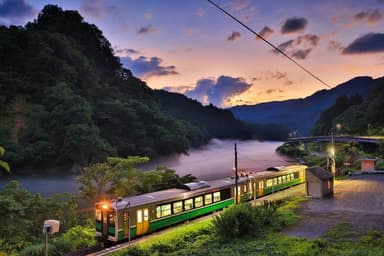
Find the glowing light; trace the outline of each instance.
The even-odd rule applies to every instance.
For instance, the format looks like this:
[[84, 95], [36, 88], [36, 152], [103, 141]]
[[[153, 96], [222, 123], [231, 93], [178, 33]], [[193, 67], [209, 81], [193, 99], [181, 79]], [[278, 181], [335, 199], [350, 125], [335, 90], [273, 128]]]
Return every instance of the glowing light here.
[[102, 207], [105, 211], [106, 210], [108, 209], [108, 205], [106, 203], [102, 205]]

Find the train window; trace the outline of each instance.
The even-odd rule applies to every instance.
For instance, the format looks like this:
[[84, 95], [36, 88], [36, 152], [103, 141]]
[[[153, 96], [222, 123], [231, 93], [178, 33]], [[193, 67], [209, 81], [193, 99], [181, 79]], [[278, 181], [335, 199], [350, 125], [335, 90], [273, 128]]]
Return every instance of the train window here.
[[243, 185], [243, 192], [246, 193], [247, 192], [246, 185]]
[[115, 217], [113, 213], [109, 213], [108, 215], [109, 223], [110, 225], [114, 225], [115, 223]]
[[287, 181], [285, 174], [283, 177], [282, 175], [282, 182], [284, 183], [288, 182]]
[[184, 210], [188, 210], [193, 208], [193, 199], [186, 199], [188, 200], [184, 200]]
[[179, 202], [174, 202], [173, 205], [173, 213], [178, 213], [184, 210], [183, 209], [182, 201], [177, 201]]
[[288, 183], [291, 179], [291, 177], [288, 173], [287, 178]]
[[252, 192], [253, 190], [253, 183], [251, 182], [248, 183], [248, 188], [249, 192]]
[[281, 184], [282, 182], [282, 177], [280, 175], [278, 178], [278, 184]]
[[215, 192], [213, 195], [213, 201], [216, 202], [220, 201], [220, 192]]
[[220, 193], [220, 200], [225, 200], [231, 198], [231, 189], [229, 188], [227, 189], [221, 190]]
[[161, 216], [161, 210], [160, 206], [157, 206], [156, 209], [156, 218], [160, 218]]
[[273, 185], [276, 185], [277, 183], [277, 178], [273, 178]]
[[213, 203], [212, 202], [212, 194], [206, 194], [204, 197], [205, 206], [206, 205]]
[[166, 216], [171, 215], [171, 204], [164, 204], [166, 205], [161, 205], [161, 217], [162, 217]]
[[293, 173], [291, 173], [290, 176], [291, 176], [291, 180], [295, 180], [293, 179], [295, 178]]
[[196, 207], [201, 207], [203, 204], [203, 197], [201, 196], [194, 198], [195, 207], [198, 208]]
[[124, 222], [128, 222], [129, 216], [128, 212], [126, 210], [123, 214], [123, 220]]
[[101, 210], [96, 208], [95, 215], [96, 222], [97, 221], [101, 221], [102, 215], [102, 214]]
[[274, 184], [271, 183], [273, 182], [272, 179], [267, 179], [267, 182], [266, 187], [270, 187]]

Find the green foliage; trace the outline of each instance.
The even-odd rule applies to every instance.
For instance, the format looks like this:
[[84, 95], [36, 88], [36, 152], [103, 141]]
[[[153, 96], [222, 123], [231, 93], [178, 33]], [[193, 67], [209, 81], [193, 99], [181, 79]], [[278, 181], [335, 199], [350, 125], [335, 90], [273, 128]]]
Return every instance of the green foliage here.
[[[0, 160], [0, 167], [1, 167], [7, 171], [8, 173], [10, 172], [10, 168], [8, 164], [9, 163], [3, 162], [5, 161]], [[0, 146], [0, 157], [2, 157], [5, 152], [5, 149], [4, 148]]]
[[222, 214], [215, 216], [212, 222], [215, 230], [218, 235], [226, 239], [230, 239], [237, 238], [243, 236], [252, 234], [256, 235], [260, 235], [260, 231], [265, 231], [270, 229], [272, 223], [274, 223], [277, 217], [277, 203], [272, 201], [264, 201], [263, 206], [252, 206], [249, 204], [242, 204], [234, 205], [225, 210]]
[[[327, 135], [332, 127], [335, 133], [354, 135], [384, 135], [383, 125], [384, 121], [383, 109], [384, 105], [383, 96], [384, 98], [384, 79], [377, 79], [377, 83], [376, 87], [368, 98], [363, 101], [362, 102], [360, 96], [344, 97], [338, 98], [335, 104], [330, 108], [322, 113], [320, 118], [315, 125], [312, 131], [312, 135]], [[341, 130], [336, 130], [334, 129], [336, 124], [341, 124]]]
[[78, 249], [86, 248], [95, 245], [97, 241], [96, 240], [95, 234], [94, 227], [93, 225], [81, 226], [78, 225], [73, 227], [68, 230], [63, 234], [62, 239], [69, 242], [73, 248]]
[[132, 156], [128, 156], [127, 158], [109, 157], [105, 163], [99, 163], [93, 164], [84, 168], [76, 179], [79, 184], [79, 190], [82, 198], [87, 199], [85, 200], [93, 202], [110, 197], [122, 197], [136, 194], [147, 193], [164, 189], [175, 187], [195, 180], [196, 178], [191, 175], [187, 175], [180, 177], [175, 171], [162, 166], [157, 167], [157, 169], [153, 171], [147, 171], [145, 172], [138, 169], [134, 166], [150, 161], [148, 157]]
[[[345, 96], [338, 97], [333, 105], [322, 113], [319, 120], [315, 124], [311, 131], [312, 135], [328, 135], [331, 131], [334, 133], [342, 133], [344, 130], [339, 131], [335, 130], [336, 125], [335, 118], [342, 113], [352, 106], [361, 104], [363, 101], [362, 97], [359, 95], [349, 97]], [[340, 129], [346, 129], [343, 124]]]
[[284, 144], [280, 146], [275, 150], [278, 152], [282, 154], [287, 155], [293, 157], [302, 157], [306, 155], [307, 153], [305, 150], [304, 145], [302, 144], [284, 143]]
[[[217, 256], [226, 255], [230, 256], [249, 255], [257, 255], [268, 256], [272, 255], [297, 256], [342, 255], [352, 256], [359, 255], [369, 256], [378, 255], [384, 255], [384, 233], [377, 231], [372, 231], [362, 234], [357, 233], [350, 224], [344, 223], [337, 225], [327, 233], [323, 238], [315, 239], [310, 239], [298, 238], [286, 236], [276, 232], [265, 232], [261, 231], [255, 234], [229, 240], [220, 238], [217, 234], [216, 230], [206, 225], [210, 220], [205, 220], [180, 226], [162, 233], [160, 242], [158, 237], [150, 238], [143, 242], [124, 250], [111, 254], [116, 256], [135, 255], [139, 256], [156, 255], [162, 256], [169, 255], [177, 255], [194, 256], [198, 255], [211, 256]], [[281, 220], [290, 220], [300, 203], [308, 199], [300, 198], [284, 202], [278, 209], [277, 225], [281, 225]]]
[[31, 243], [36, 243], [41, 242], [43, 238], [42, 227], [44, 220], [49, 219], [56, 219], [60, 221], [60, 231], [64, 231], [73, 225], [77, 222], [77, 204], [74, 197], [65, 193], [56, 195], [50, 198], [43, 198], [38, 194], [31, 193], [26, 190], [16, 181], [10, 181], [0, 193], [0, 214], [4, 220], [0, 226], [0, 237], [7, 237], [7, 243], [0, 243], [0, 251], [5, 250], [10, 253], [19, 251], [23, 248]]
[[205, 132], [186, 121], [180, 121], [162, 111], [154, 93], [144, 82], [132, 76], [131, 72], [123, 68], [118, 58], [113, 55], [113, 50], [109, 42], [95, 25], [86, 23], [77, 11], [65, 11], [54, 5], [46, 5], [35, 20], [24, 27], [1, 27], [0, 48], [0, 104], [5, 107], [0, 109], [0, 140], [7, 151], [4, 155], [4, 160], [11, 164], [16, 172], [25, 167], [64, 167], [70, 167], [75, 164], [84, 165], [91, 163], [105, 161], [107, 156], [147, 155], [151, 157], [175, 153], [186, 152], [189, 147], [206, 143], [209, 138]]

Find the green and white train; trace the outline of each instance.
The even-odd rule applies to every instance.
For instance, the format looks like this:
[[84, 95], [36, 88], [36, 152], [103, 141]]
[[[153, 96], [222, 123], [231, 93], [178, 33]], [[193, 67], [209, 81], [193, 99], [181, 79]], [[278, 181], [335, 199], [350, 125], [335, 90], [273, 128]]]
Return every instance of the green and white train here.
[[[220, 210], [235, 203], [235, 178], [213, 180], [208, 182], [203, 181], [188, 183], [181, 188], [175, 188], [113, 200], [105, 202], [98, 202], [95, 206], [95, 219], [96, 235], [105, 242], [116, 242], [141, 236], [163, 228]], [[247, 175], [243, 175], [238, 178], [238, 201], [247, 201], [305, 182], [305, 169], [308, 167], [304, 165], [293, 165], [288, 167], [270, 168], [265, 171]]]

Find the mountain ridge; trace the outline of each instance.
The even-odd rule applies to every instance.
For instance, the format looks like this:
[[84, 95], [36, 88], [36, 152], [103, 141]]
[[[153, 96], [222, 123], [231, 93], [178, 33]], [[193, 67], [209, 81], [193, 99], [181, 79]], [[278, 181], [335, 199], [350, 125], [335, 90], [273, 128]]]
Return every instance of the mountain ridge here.
[[358, 94], [365, 98], [369, 95], [372, 90], [378, 85], [380, 81], [384, 80], [384, 76], [374, 79], [368, 76], [360, 76], [351, 79], [328, 90], [320, 90], [305, 98], [291, 99], [283, 101], [276, 101], [263, 103], [252, 105], [242, 105], [229, 108], [230, 111], [238, 118], [243, 121], [260, 124], [273, 123], [289, 127], [293, 131], [297, 131], [301, 135], [309, 135], [310, 130], [323, 111], [332, 105], [339, 96], [350, 96]]

